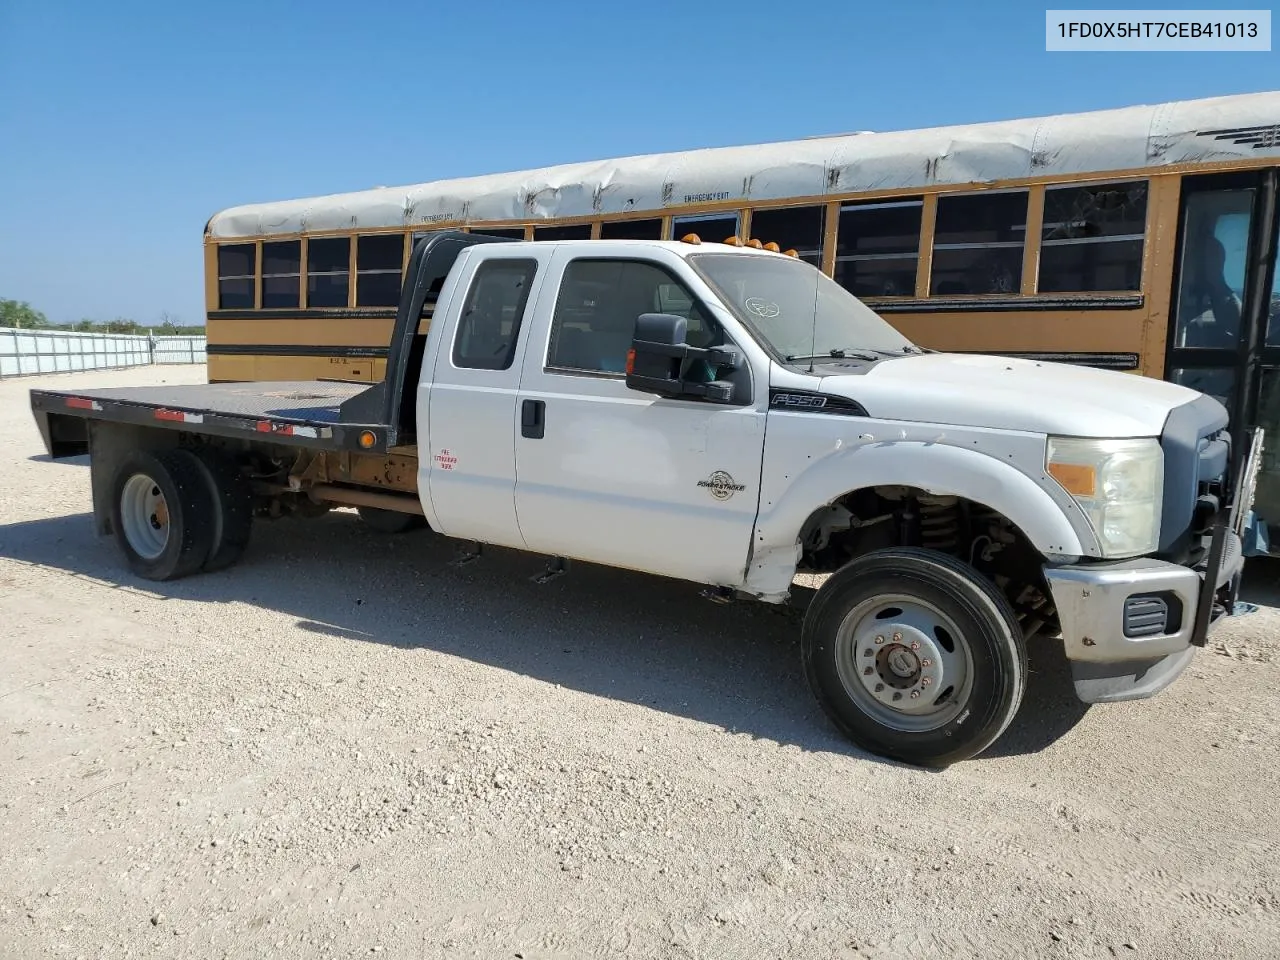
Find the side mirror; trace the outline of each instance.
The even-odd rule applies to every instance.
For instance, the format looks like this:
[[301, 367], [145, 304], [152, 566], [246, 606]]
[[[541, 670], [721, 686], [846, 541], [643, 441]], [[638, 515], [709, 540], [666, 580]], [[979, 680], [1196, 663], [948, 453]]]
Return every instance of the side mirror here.
[[[626, 366], [626, 384], [631, 389], [667, 397], [703, 397], [714, 402], [727, 403], [732, 401], [734, 386], [731, 382], [711, 378], [722, 368], [736, 369], [740, 362], [739, 353], [731, 348], [717, 347], [704, 350], [687, 345], [687, 320], [683, 317], [667, 314], [641, 314], [637, 319], [633, 339]], [[693, 376], [690, 368], [696, 366], [689, 361], [703, 361], [695, 365], [711, 376]]]

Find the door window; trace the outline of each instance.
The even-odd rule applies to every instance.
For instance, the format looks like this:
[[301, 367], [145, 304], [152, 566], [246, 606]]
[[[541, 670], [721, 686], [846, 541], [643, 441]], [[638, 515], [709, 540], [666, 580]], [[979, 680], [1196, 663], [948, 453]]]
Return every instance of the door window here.
[[472, 281], [459, 323], [453, 350], [453, 362], [456, 367], [491, 370], [505, 370], [511, 366], [532, 281], [536, 272], [537, 261], [529, 259], [495, 259], [481, 263]]
[[597, 260], [573, 260], [565, 270], [553, 317], [547, 367], [623, 375], [638, 315], [645, 313], [665, 313], [684, 317], [688, 322], [688, 343], [696, 348], [723, 344], [723, 335], [718, 324], [705, 313], [688, 290], [663, 269], [654, 264], [639, 261]]
[[1175, 346], [1179, 348], [1221, 349], [1234, 350], [1239, 344], [1241, 319], [1254, 190], [1250, 188], [1192, 194], [1187, 200], [1176, 315]]
[[1208, 367], [1204, 368], [1175, 368], [1171, 370], [1169, 378], [1173, 383], [1193, 389], [1213, 397], [1221, 403], [1230, 411], [1235, 409], [1234, 405], [1236, 396], [1236, 370], [1232, 367]]
[[1265, 430], [1262, 461], [1255, 497], [1255, 512], [1273, 524], [1280, 518], [1280, 415], [1280, 369], [1263, 369], [1261, 376], [1259, 403], [1255, 423]]

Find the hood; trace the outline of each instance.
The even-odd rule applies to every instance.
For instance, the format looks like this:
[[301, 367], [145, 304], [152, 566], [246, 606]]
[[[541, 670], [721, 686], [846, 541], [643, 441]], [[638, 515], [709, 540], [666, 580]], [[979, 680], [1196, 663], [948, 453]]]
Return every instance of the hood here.
[[[979, 355], [937, 353], [904, 357], [877, 363], [859, 374], [823, 376], [819, 391], [856, 400], [875, 418], [983, 427], [1070, 436], [1118, 438], [1160, 435], [1171, 410], [1203, 396], [1195, 390], [1139, 375], [1044, 361]], [[832, 369], [831, 365], [818, 368], [823, 375]]]

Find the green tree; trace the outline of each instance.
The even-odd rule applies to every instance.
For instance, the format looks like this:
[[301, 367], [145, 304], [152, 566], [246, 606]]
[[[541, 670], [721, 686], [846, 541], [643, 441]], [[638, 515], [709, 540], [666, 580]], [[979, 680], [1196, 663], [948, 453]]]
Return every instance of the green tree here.
[[32, 308], [26, 301], [22, 302], [10, 299], [0, 299], [0, 326], [24, 328], [44, 328], [49, 326], [47, 317], [41, 312]]
[[75, 332], [93, 332], [97, 329], [97, 325], [91, 320], [86, 318], [76, 323], [72, 328]]
[[110, 333], [125, 334], [137, 334], [143, 332], [136, 322], [125, 318], [118, 317], [105, 323], [105, 331]]

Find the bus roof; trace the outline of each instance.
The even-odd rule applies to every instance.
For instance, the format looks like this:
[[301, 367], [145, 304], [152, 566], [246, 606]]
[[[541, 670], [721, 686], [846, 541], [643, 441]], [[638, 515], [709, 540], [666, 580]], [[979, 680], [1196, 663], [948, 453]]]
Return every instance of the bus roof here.
[[423, 229], [494, 222], [522, 222], [618, 214], [657, 215], [712, 203], [747, 205], [773, 201], [1079, 174], [1095, 175], [1187, 163], [1197, 164], [1280, 156], [1280, 91], [1274, 91], [1082, 113], [895, 132], [851, 134], [763, 144], [636, 156], [310, 198], [236, 206], [213, 216], [206, 234], [215, 239], [401, 227]]

